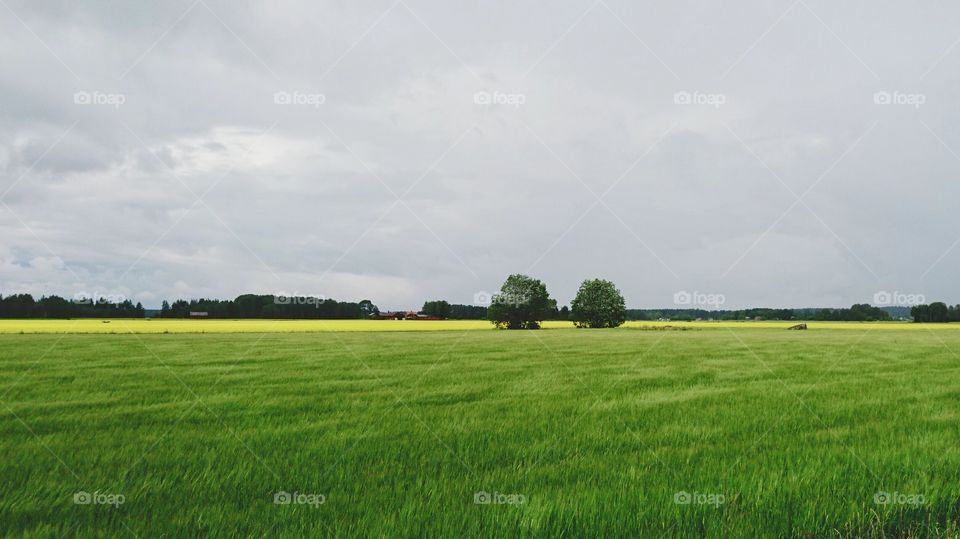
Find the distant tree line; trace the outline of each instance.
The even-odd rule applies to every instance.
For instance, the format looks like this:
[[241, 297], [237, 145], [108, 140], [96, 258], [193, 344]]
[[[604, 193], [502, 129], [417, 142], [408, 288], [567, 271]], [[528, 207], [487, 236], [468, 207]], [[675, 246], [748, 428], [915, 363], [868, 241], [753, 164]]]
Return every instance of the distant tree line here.
[[[575, 316], [567, 306], [558, 307], [539, 281], [525, 276], [516, 276], [505, 285], [491, 306], [452, 304], [445, 300], [432, 300], [424, 303], [420, 313], [448, 319], [471, 320], [491, 319], [491, 312], [506, 327], [510, 325], [511, 315], [514, 326], [533, 327], [546, 320], [572, 320], [580, 325], [595, 327], [611, 323], [619, 323], [622, 296], [611, 282], [599, 280], [585, 281], [579, 292], [579, 313]], [[379, 312], [379, 308], [370, 301], [344, 302], [318, 297], [244, 294], [232, 300], [203, 299], [164, 301], [158, 315], [162, 318], [189, 318], [192, 313], [205, 313], [207, 318], [233, 319], [250, 318], [275, 319], [362, 319]], [[875, 321], [890, 320], [893, 309], [898, 317], [906, 315], [906, 307], [875, 307], [868, 304], [854, 304], [850, 308], [792, 309], [757, 308], [734, 310], [679, 309], [622, 309], [622, 319], [634, 321], [666, 319], [678, 321], [695, 320], [754, 320]], [[14, 294], [6, 296], [0, 295], [0, 318], [143, 318], [147, 314], [142, 304], [110, 297], [83, 297], [71, 300], [55, 295], [45, 296], [35, 299], [29, 294]], [[909, 308], [909, 313], [915, 322], [960, 322], [960, 305], [948, 306], [941, 301]], [[601, 307], [606, 310], [600, 320], [596, 314]]]
[[932, 322], [937, 323], [956, 322], [960, 321], [960, 305], [948, 306], [942, 302], [934, 302], [930, 304], [917, 305], [911, 308], [911, 312], [914, 322]]
[[425, 301], [419, 314], [435, 316], [442, 318], [465, 320], [479, 320], [486, 319], [487, 315], [487, 306], [475, 305], [451, 304], [444, 300]]
[[0, 318], [143, 318], [145, 314], [145, 309], [139, 302], [134, 305], [129, 299], [112, 303], [106, 298], [85, 298], [78, 300], [68, 300], [57, 295], [43, 296], [37, 301], [29, 294], [15, 294], [6, 297], [0, 296]]
[[[206, 318], [267, 318], [290, 319], [355, 319], [366, 318], [380, 310], [369, 299], [358, 302], [339, 302], [335, 300], [305, 296], [283, 296], [246, 294], [231, 300], [204, 299], [164, 301], [158, 316], [164, 318], [188, 318], [192, 313], [206, 313]], [[7, 296], [0, 295], [0, 318], [145, 318], [146, 310], [139, 302], [135, 304], [128, 299], [116, 300], [109, 297], [82, 297], [69, 300], [56, 295], [44, 296], [36, 300], [29, 294], [15, 294]]]
[[333, 299], [308, 296], [289, 296], [244, 294], [233, 300], [203, 299], [184, 300], [180, 299], [173, 302], [163, 301], [159, 317], [164, 318], [189, 318], [192, 313], [206, 313], [206, 318], [229, 319], [249, 318], [254, 319], [363, 319], [380, 311], [369, 299], [358, 302], [339, 302]]
[[477, 319], [482, 320], [487, 318], [487, 306], [473, 305], [451, 304], [448, 318], [468, 320], [473, 319]]
[[792, 320], [796, 318], [795, 310], [791, 309], [751, 308], [753, 309], [733, 310], [680, 309], [626, 309], [627, 320], [652, 320], [667, 319], [679, 321], [704, 320], [743, 320], [747, 319], [782, 320]]
[[756, 308], [736, 310], [674, 309], [627, 309], [627, 320], [650, 320], [667, 319], [681, 321], [698, 320], [752, 320], [756, 319], [769, 320], [803, 320], [826, 321], [870, 321], [891, 320], [891, 315], [885, 309], [865, 304], [854, 304], [849, 308], [791, 309]]
[[891, 315], [886, 311], [881, 308], [872, 306], [868, 304], [855, 304], [848, 309], [818, 309], [810, 319], [820, 321], [876, 321], [891, 320]]
[[[437, 316], [442, 318], [446, 318], [460, 320], [484, 320], [488, 319], [488, 307], [483, 305], [475, 305], [451, 304], [444, 300], [426, 301], [419, 313], [423, 314]], [[569, 320], [569, 308], [565, 306], [557, 308], [555, 301], [551, 300], [547, 310], [544, 314], [544, 320]]]

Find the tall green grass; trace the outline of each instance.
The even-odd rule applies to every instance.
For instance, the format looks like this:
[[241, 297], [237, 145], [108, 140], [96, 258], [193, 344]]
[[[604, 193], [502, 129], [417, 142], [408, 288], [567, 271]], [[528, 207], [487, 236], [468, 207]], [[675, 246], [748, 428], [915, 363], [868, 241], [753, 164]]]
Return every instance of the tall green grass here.
[[[0, 529], [8, 536], [51, 537], [315, 536], [346, 537], [919, 537], [956, 536], [960, 493], [960, 337], [950, 332], [891, 332], [865, 326], [862, 331], [705, 330], [701, 331], [577, 330], [458, 332], [186, 335], [0, 335]], [[301, 494], [300, 503], [274, 504], [277, 493]], [[100, 503], [74, 503], [78, 493], [88, 493]], [[482, 491], [502, 503], [474, 503]]]

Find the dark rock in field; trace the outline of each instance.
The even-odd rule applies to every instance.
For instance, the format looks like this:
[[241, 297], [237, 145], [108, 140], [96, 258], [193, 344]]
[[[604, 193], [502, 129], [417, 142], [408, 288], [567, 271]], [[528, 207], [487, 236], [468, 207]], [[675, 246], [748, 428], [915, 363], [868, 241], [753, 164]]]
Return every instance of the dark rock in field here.
[[797, 324], [789, 327], [786, 329], [791, 330], [807, 330], [807, 324], [805, 323], [800, 323], [802, 324]]

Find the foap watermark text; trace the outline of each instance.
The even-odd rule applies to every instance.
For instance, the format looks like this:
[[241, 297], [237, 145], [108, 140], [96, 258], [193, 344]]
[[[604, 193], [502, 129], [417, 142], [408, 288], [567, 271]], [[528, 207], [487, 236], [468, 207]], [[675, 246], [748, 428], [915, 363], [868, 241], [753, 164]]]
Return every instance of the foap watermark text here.
[[473, 100], [476, 105], [482, 105], [486, 106], [493, 105], [498, 105], [511, 106], [515, 108], [519, 108], [526, 103], [526, 95], [521, 93], [507, 93], [499, 91], [487, 92], [489, 91], [481, 91], [474, 94]]
[[317, 294], [304, 294], [296, 293], [290, 294], [285, 292], [274, 294], [274, 304], [281, 305], [308, 305], [318, 307], [327, 299], [325, 296]]
[[725, 504], [725, 495], [720, 493], [708, 493], [679, 491], [673, 494], [674, 503], [680, 505], [708, 505], [716, 507]]
[[521, 505], [526, 503], [526, 498], [523, 494], [515, 493], [502, 493], [495, 491], [491, 492], [483, 491], [474, 492], [474, 503], [478, 505]]
[[912, 306], [921, 305], [926, 303], [926, 298], [924, 294], [908, 293], [897, 291], [877, 291], [873, 297], [873, 305], [878, 306]]
[[296, 91], [291, 92], [287, 91], [278, 91], [273, 94], [273, 102], [277, 105], [291, 105], [310, 106], [317, 108], [326, 102], [326, 98], [325, 94]]
[[879, 491], [873, 495], [873, 500], [876, 505], [906, 505], [915, 507], [924, 505], [926, 502], [924, 495], [915, 493], [907, 493]]
[[117, 293], [110, 293], [106, 294], [98, 292], [91, 293], [84, 291], [80, 291], [73, 295], [72, 302], [75, 304], [85, 305], [104, 304], [118, 304], [123, 303], [127, 299], [125, 295]]
[[874, 105], [900, 105], [911, 106], [918, 109], [927, 102], [925, 94], [919, 93], [909, 93], [897, 91], [890, 91], [882, 90], [874, 93], [873, 98]]
[[717, 293], [707, 293], [696, 291], [679, 291], [673, 294], [674, 304], [678, 306], [703, 308], [708, 309], [718, 309], [725, 303], [726, 299], [725, 295]]
[[79, 505], [107, 505], [116, 508], [125, 503], [125, 497], [123, 494], [102, 492], [98, 490], [93, 492], [81, 491], [74, 493], [73, 498], [73, 503]]
[[326, 495], [319, 493], [311, 493], [279, 491], [274, 494], [274, 505], [305, 505], [314, 507], [318, 507], [326, 502]]
[[116, 110], [126, 102], [126, 96], [121, 93], [116, 93], [102, 92], [97, 90], [93, 91], [88, 91], [82, 90], [73, 94], [73, 101], [75, 105], [113, 106]]
[[693, 105], [710, 106], [718, 109], [727, 102], [725, 94], [719, 93], [706, 93], [698, 91], [692, 91], [682, 90], [674, 93], [673, 98], [674, 104], [679, 105]]

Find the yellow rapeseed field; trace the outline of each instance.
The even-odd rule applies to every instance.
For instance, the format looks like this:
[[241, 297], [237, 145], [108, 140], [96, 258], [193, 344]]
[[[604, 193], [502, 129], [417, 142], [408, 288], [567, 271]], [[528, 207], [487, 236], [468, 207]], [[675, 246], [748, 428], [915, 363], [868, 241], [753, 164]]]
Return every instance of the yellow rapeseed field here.
[[[33, 333], [211, 333], [285, 333], [338, 331], [342, 332], [464, 330], [493, 330], [490, 322], [479, 320], [409, 321], [399, 320], [200, 320], [172, 319], [115, 319], [111, 320], [89, 319], [59, 320], [35, 319], [0, 320], [0, 334]], [[637, 321], [626, 323], [621, 329], [695, 329], [699, 330], [733, 328], [772, 329], [784, 329], [796, 323], [792, 321], [707, 321], [673, 322]], [[872, 325], [878, 330], [913, 330], [936, 329], [941, 330], [960, 329], [960, 324], [917, 324], [906, 322], [807, 322], [809, 330], [828, 329], [864, 329]], [[560, 321], [548, 321], [543, 324], [545, 329], [572, 328], [572, 323]]]

